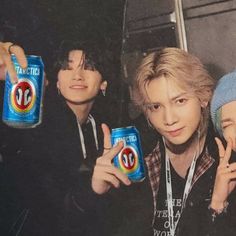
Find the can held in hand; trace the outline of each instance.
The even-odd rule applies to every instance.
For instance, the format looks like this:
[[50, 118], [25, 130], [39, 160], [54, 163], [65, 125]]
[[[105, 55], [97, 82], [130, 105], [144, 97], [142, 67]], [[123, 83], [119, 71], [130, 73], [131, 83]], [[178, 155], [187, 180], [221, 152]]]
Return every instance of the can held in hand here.
[[44, 66], [41, 57], [39, 56], [30, 55], [26, 56], [28, 64], [28, 68], [24, 69], [19, 65], [15, 55], [10, 55], [15, 68], [17, 74], [18, 80], [17, 84], [12, 84], [10, 80], [8, 72], [6, 76], [3, 106], [3, 111], [2, 118], [3, 122], [12, 127], [17, 128], [33, 128], [40, 124], [42, 120], [43, 95], [44, 85]]
[[112, 145], [114, 145], [120, 141], [123, 141], [124, 145], [122, 149], [116, 157], [114, 157], [114, 165], [118, 168], [124, 173], [125, 173], [132, 182], [140, 182], [144, 180], [145, 178], [145, 173], [143, 156], [140, 139], [139, 133], [137, 129], [133, 126], [128, 127], [112, 129], [111, 139]]

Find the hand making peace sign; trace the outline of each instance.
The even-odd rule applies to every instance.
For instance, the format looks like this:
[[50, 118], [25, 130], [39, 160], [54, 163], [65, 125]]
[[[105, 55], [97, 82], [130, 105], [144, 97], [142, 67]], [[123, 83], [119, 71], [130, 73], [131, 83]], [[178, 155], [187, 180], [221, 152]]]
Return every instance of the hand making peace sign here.
[[119, 142], [116, 146], [112, 147], [110, 139], [110, 131], [107, 125], [103, 124], [102, 123], [102, 128], [104, 136], [104, 151], [102, 156], [97, 159], [92, 178], [92, 187], [95, 193], [102, 194], [107, 192], [111, 187], [112, 186], [116, 188], [120, 187], [120, 182], [121, 182], [126, 185], [130, 185], [132, 183], [131, 182], [125, 174], [121, 172], [118, 168], [114, 166], [112, 162], [113, 158], [117, 155], [122, 148], [123, 146], [123, 142]]
[[215, 181], [214, 189], [212, 197], [211, 206], [212, 209], [223, 209], [225, 206], [225, 204], [229, 195], [234, 189], [236, 185], [236, 163], [233, 163], [229, 164], [230, 156], [231, 158], [232, 145], [232, 141], [230, 140], [228, 141], [226, 149], [224, 147], [220, 139], [216, 137], [215, 141], [216, 140], [218, 146], [219, 152], [219, 156], [220, 158]]

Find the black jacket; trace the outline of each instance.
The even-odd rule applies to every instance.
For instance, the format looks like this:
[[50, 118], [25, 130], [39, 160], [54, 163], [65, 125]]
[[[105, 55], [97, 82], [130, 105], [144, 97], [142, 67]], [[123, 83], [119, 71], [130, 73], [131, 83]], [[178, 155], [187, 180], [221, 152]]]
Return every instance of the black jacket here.
[[[100, 125], [101, 121], [107, 123], [104, 115], [94, 112], [92, 114], [96, 122], [99, 148], [97, 151], [94, 139], [94, 135], [90, 123], [82, 125], [87, 153], [87, 158], [84, 159], [81, 147], [80, 137], [76, 117], [63, 100], [57, 98], [50, 102], [45, 101], [44, 115], [42, 124], [38, 128], [27, 130], [19, 130], [7, 129], [12, 131], [9, 140], [13, 141], [15, 148], [8, 144], [2, 151], [7, 163], [8, 174], [13, 177], [13, 181], [16, 186], [16, 191], [19, 197], [21, 203], [23, 218], [21, 217], [18, 222], [16, 216], [13, 225], [17, 222], [10, 235], [14, 235], [19, 228], [17, 224], [21, 224], [24, 221], [20, 236], [35, 235], [33, 236], [86, 235], [98, 235], [99, 225], [99, 219], [96, 206], [92, 206], [89, 211], [82, 210], [75, 213], [70, 211], [70, 201], [69, 201], [71, 189], [76, 185], [79, 190], [81, 206], [85, 202], [100, 203], [93, 199], [89, 199], [91, 188], [91, 176], [96, 159], [100, 155], [103, 145], [103, 137]], [[14, 141], [19, 139], [19, 143]]]
[[[214, 236], [218, 235], [231, 236], [235, 235], [236, 229], [233, 219], [235, 219], [235, 214], [233, 210], [235, 206], [235, 191], [229, 196], [229, 205], [227, 213], [223, 213], [215, 218], [213, 217], [211, 212], [208, 208], [211, 200], [214, 185], [215, 177], [219, 161], [218, 149], [214, 139], [214, 134], [213, 129], [209, 128], [204, 148], [202, 154], [198, 157], [192, 183], [191, 189], [186, 202], [185, 208], [184, 208], [175, 232], [179, 236], [191, 235], [198, 236], [210, 235]], [[149, 177], [153, 192], [154, 212], [154, 216], [158, 198], [158, 194], [160, 182], [164, 180], [160, 177], [162, 176], [164, 166], [163, 162], [165, 154], [164, 151], [164, 147], [161, 141], [160, 142], [150, 155], [147, 157], [146, 162], [148, 167]]]

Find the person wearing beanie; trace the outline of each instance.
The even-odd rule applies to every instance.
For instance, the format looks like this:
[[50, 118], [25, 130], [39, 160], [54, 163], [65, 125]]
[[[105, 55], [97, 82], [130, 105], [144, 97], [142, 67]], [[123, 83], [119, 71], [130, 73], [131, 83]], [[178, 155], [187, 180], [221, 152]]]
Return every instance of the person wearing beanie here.
[[[227, 163], [228, 167], [230, 162], [231, 165], [235, 165], [236, 157], [236, 99], [236, 70], [233, 71], [227, 74], [220, 78], [217, 84], [212, 97], [210, 109], [212, 122], [216, 131], [217, 131], [221, 138], [223, 138], [226, 143], [231, 143], [231, 148], [235, 151], [231, 153], [230, 160], [229, 158]], [[228, 209], [229, 222], [233, 226], [236, 219], [233, 212], [236, 207], [236, 190], [234, 190], [229, 196], [230, 207]], [[231, 186], [235, 184], [235, 180], [231, 180]], [[231, 232], [236, 232], [231, 225]], [[224, 147], [222, 150], [222, 154], [225, 152]], [[220, 158], [223, 162], [225, 158]], [[231, 171], [231, 175], [235, 172]]]
[[222, 138], [224, 138], [228, 142], [231, 138], [232, 145], [232, 149], [236, 152], [236, 69], [234, 71], [223, 76], [218, 82], [211, 101], [211, 118], [214, 126], [216, 130]]

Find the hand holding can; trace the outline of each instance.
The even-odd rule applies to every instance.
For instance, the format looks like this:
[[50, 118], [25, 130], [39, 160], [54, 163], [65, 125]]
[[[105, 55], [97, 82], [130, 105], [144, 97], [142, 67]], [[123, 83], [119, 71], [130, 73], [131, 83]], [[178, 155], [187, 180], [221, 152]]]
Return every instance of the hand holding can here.
[[122, 183], [128, 186], [132, 183], [131, 182], [126, 175], [113, 165], [113, 159], [120, 151], [123, 147], [123, 142], [118, 142], [116, 146], [112, 147], [111, 148], [110, 135], [110, 131], [107, 125], [103, 124], [102, 123], [102, 128], [104, 136], [104, 151], [102, 156], [98, 158], [97, 159], [96, 164], [94, 168], [92, 179], [92, 190], [98, 194], [103, 194], [109, 191], [109, 190], [112, 186], [116, 188], [119, 188], [121, 182]]
[[22, 68], [18, 62], [15, 55], [10, 55], [15, 68], [16, 74], [17, 72], [18, 81], [16, 84], [12, 84], [11, 82], [9, 73], [7, 73], [6, 78], [4, 94], [3, 113], [2, 118], [4, 123], [12, 127], [17, 128], [33, 128], [40, 124], [42, 120], [43, 95], [44, 85], [44, 66], [41, 57], [32, 55], [26, 56], [27, 60], [28, 66], [27, 68]]
[[137, 129], [133, 126], [128, 127], [113, 129], [112, 130], [111, 140], [113, 145], [117, 144], [119, 141], [123, 141], [124, 145], [122, 149], [114, 159], [114, 165], [118, 168], [124, 173], [125, 173], [132, 182], [140, 182], [144, 180], [145, 178], [145, 172], [143, 156], [140, 139], [139, 133]]

